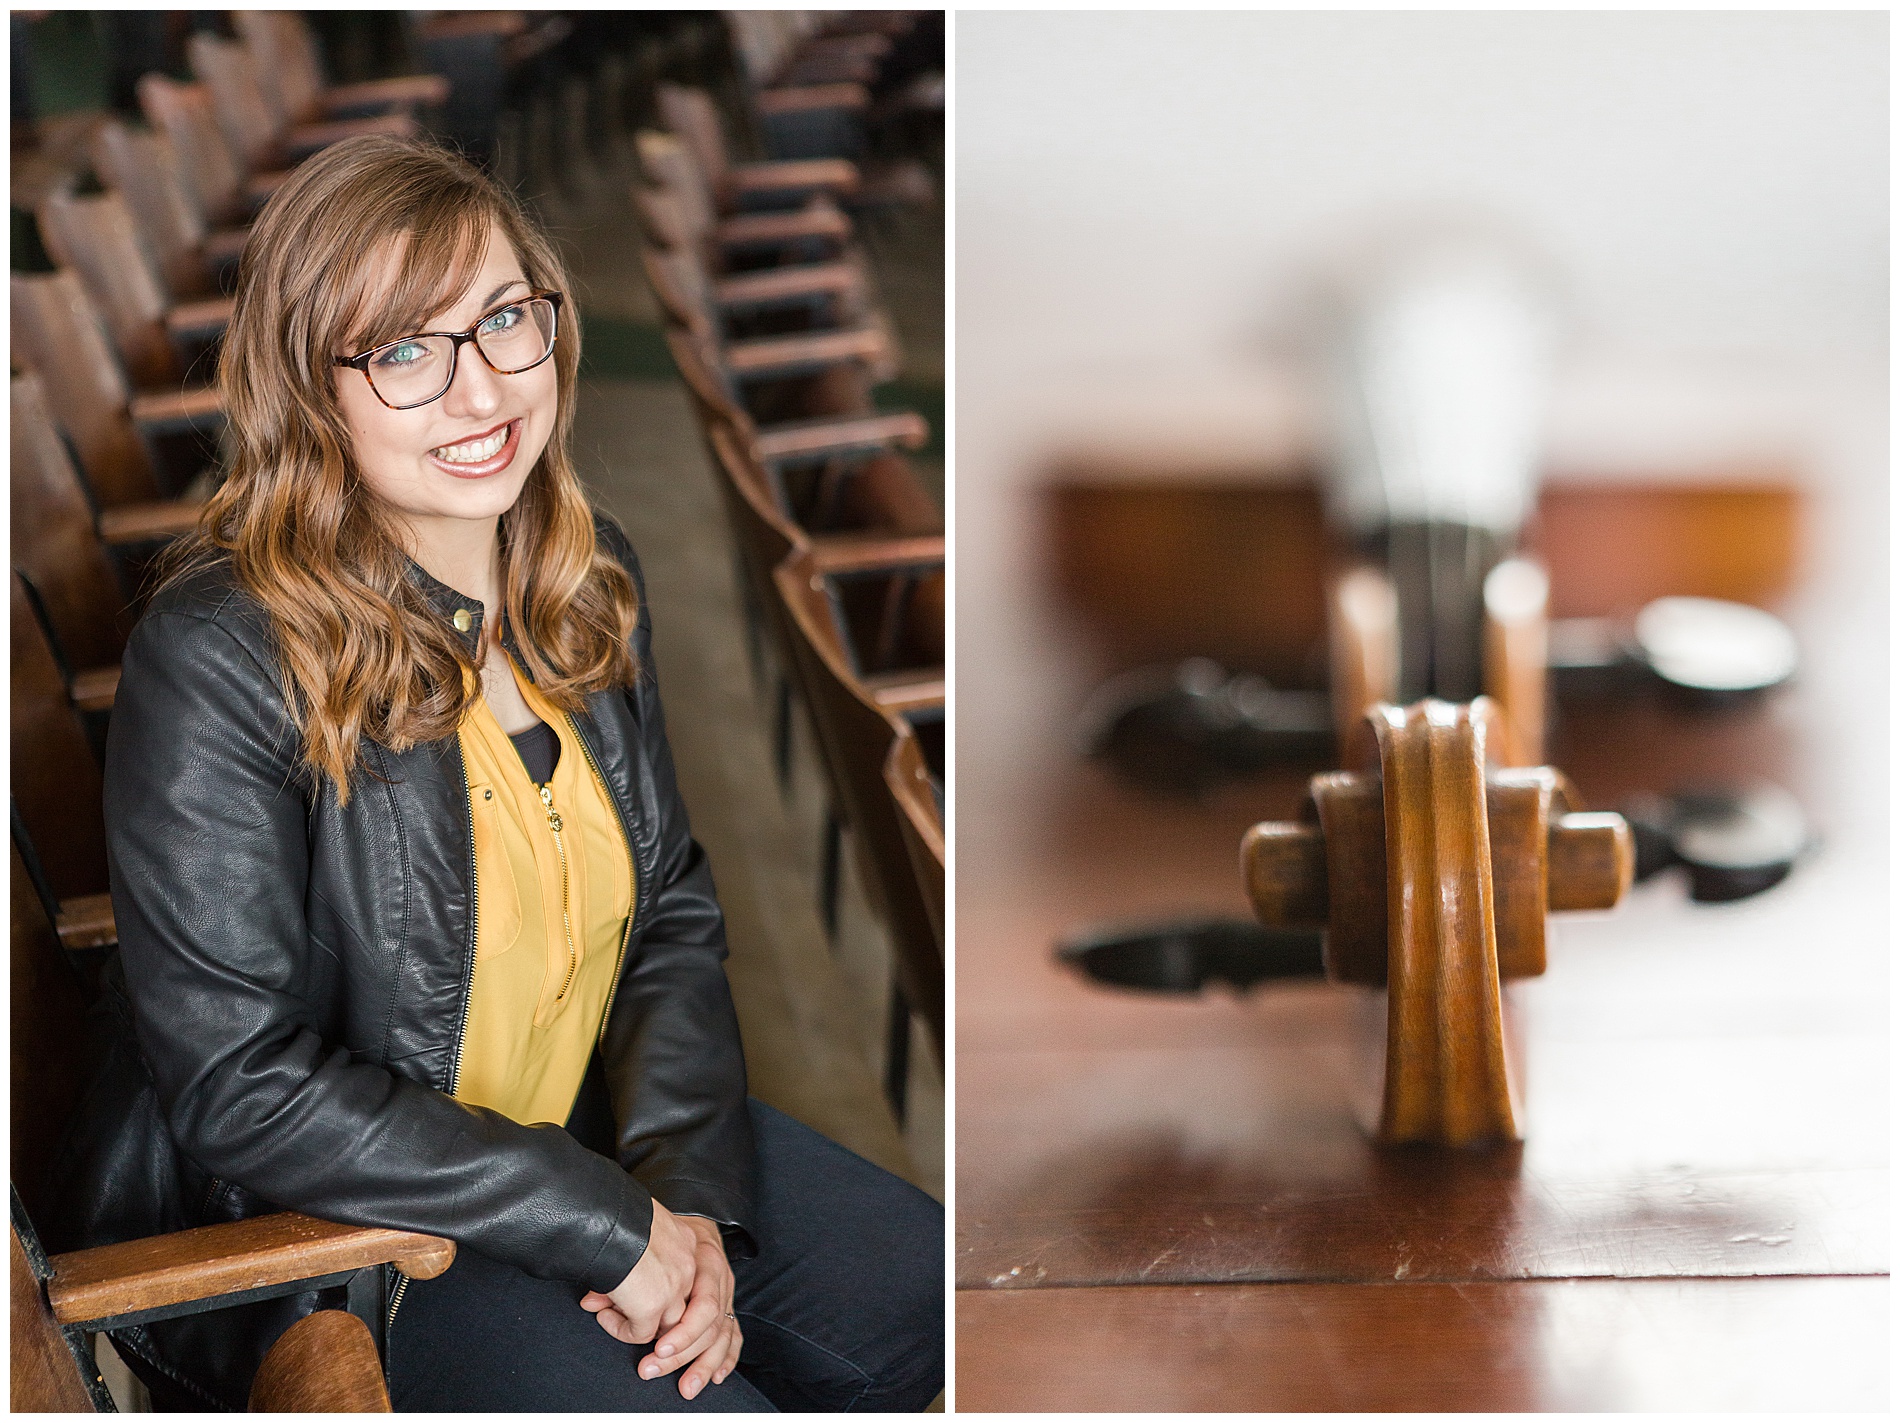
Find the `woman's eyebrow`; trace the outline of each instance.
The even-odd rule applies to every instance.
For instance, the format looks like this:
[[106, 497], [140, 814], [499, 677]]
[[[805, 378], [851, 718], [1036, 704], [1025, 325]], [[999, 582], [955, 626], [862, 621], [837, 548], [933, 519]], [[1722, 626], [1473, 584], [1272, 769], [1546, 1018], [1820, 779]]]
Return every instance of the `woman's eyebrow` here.
[[501, 297], [510, 288], [517, 285], [524, 286], [528, 285], [524, 277], [506, 281], [494, 289], [484, 300], [482, 304], [485, 307], [491, 305]]

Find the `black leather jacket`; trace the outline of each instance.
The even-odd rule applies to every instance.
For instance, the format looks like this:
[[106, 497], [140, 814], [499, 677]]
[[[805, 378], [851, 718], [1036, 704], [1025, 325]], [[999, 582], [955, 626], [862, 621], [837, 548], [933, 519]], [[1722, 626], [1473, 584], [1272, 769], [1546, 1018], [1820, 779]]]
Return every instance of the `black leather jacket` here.
[[[103, 1243], [289, 1207], [338, 1221], [435, 1232], [534, 1274], [611, 1289], [644, 1252], [653, 1201], [720, 1221], [738, 1254], [749, 1246], [754, 1161], [737, 1024], [724, 971], [725, 935], [708, 863], [688, 830], [651, 669], [650, 628], [637, 562], [618, 527], [599, 518], [596, 531], [641, 586], [637, 687], [593, 694], [575, 726], [624, 820], [639, 876], [631, 935], [600, 1043], [616, 1122], [619, 1165], [585, 1149], [557, 1125], [527, 1126], [451, 1099], [469, 991], [478, 904], [467, 781], [456, 736], [398, 753], [369, 742], [347, 806], [299, 765], [266, 615], [219, 564], [161, 592], [131, 635], [109, 735], [105, 802], [125, 998], [108, 995], [106, 1060], [62, 1162], [74, 1213], [55, 1248]], [[238, 1408], [263, 1346], [318, 1299], [314, 1294], [131, 1334], [134, 1352]], [[446, 620], [466, 606], [471, 644], [480, 636], [481, 606], [415, 570], [415, 580]]]

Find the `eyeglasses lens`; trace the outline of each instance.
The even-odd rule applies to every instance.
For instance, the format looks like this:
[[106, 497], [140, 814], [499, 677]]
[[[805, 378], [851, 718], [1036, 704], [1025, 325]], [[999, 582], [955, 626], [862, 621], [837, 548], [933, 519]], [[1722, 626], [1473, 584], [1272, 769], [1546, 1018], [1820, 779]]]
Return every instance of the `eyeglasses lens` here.
[[491, 315], [478, 330], [476, 340], [483, 354], [496, 370], [503, 373], [512, 373], [534, 365], [548, 354], [555, 334], [555, 311], [552, 301], [535, 299], [505, 308]]
[[[445, 392], [452, 376], [455, 342], [447, 336], [417, 336], [393, 342], [381, 348], [368, 363], [368, 375], [378, 395], [388, 404], [398, 407], [424, 403]], [[549, 355], [555, 338], [555, 306], [550, 300], [538, 298], [508, 306], [489, 315], [476, 331], [475, 340], [488, 364], [499, 373], [511, 374], [533, 367]]]

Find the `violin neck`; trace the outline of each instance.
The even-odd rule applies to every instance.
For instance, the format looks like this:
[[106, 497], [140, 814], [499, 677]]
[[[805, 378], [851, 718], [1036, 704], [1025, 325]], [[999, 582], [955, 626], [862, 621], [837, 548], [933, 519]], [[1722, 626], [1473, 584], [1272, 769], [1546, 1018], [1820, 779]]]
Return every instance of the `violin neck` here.
[[1484, 691], [1483, 632], [1483, 584], [1488, 573], [1513, 551], [1514, 539], [1499, 530], [1446, 521], [1396, 522], [1361, 538], [1359, 553], [1386, 569], [1397, 597], [1399, 637], [1398, 701], [1407, 704], [1427, 696], [1461, 702], [1470, 701]]

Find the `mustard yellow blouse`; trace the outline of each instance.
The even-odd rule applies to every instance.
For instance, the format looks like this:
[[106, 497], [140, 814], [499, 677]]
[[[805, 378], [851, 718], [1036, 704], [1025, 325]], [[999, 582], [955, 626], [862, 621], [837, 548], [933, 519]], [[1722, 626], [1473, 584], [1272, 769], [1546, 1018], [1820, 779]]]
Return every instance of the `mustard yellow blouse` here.
[[477, 696], [459, 731], [472, 803], [476, 891], [475, 963], [455, 1098], [491, 1108], [525, 1124], [566, 1122], [608, 1010], [634, 902], [635, 874], [625, 833], [610, 797], [566, 715], [545, 700], [517, 666], [515, 680], [529, 706], [559, 737], [562, 751], [546, 788], [532, 782], [518, 752], [483, 697]]

